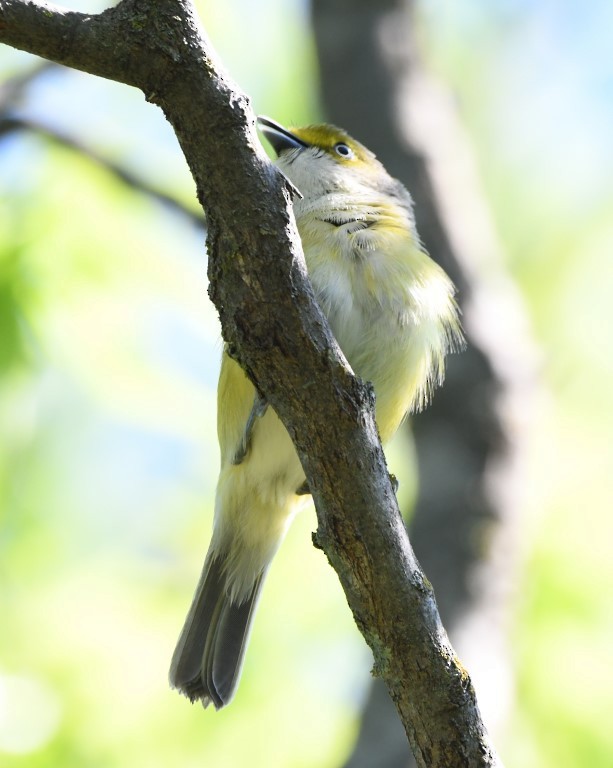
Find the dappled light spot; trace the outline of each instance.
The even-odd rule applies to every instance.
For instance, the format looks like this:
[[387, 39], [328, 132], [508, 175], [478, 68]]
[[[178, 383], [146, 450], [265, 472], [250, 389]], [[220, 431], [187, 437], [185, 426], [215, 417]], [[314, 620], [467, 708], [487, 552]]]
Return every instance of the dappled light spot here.
[[26, 754], [34, 752], [42, 748], [51, 740], [58, 729], [61, 718], [60, 703], [55, 693], [44, 681], [31, 677], [12, 675], [0, 675], [0, 753], [19, 754]]

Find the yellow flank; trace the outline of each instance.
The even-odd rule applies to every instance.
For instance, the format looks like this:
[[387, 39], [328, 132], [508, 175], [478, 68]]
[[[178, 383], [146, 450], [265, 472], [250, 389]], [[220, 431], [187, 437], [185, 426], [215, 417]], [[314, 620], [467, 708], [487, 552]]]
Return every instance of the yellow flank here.
[[270, 408], [255, 422], [247, 454], [240, 464], [233, 464], [237, 450], [242, 444], [246, 425], [255, 397], [255, 389], [239, 365], [224, 352], [218, 391], [218, 431], [221, 453], [221, 470], [216, 493], [215, 520], [212, 546], [225, 553], [227, 571], [230, 578], [230, 593], [238, 602], [246, 597], [253, 586], [255, 578], [264, 570], [274, 555], [297, 508], [299, 499], [295, 493], [306, 480], [290, 437], [274, 411]]
[[[294, 211], [315, 295], [346, 358], [357, 375], [375, 386], [377, 425], [383, 442], [390, 439], [407, 413], [424, 407], [443, 378], [445, 354], [463, 342], [452, 283], [444, 272], [423, 250], [416, 231], [411, 198], [402, 184], [392, 178], [369, 150], [339, 129], [325, 124], [288, 130], [264, 117], [259, 126], [278, 154], [277, 165], [303, 195], [294, 202]], [[188, 695], [223, 707], [236, 689], [249, 627], [263, 577], [304, 495], [296, 495], [306, 479], [289, 435], [270, 406], [263, 414], [258, 406], [255, 389], [237, 363], [224, 352], [218, 390], [218, 432], [221, 454], [221, 470], [216, 493], [214, 530], [201, 581], [173, 659], [171, 681]]]
[[222, 358], [217, 397], [218, 410], [217, 415], [217, 427], [222, 466], [231, 462], [238, 445], [242, 439], [255, 396], [255, 388], [238, 364], [224, 352]]

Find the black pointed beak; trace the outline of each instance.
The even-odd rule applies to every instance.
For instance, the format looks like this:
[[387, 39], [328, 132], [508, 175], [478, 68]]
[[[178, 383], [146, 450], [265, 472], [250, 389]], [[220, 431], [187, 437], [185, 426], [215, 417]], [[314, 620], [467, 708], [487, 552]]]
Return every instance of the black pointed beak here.
[[269, 142], [275, 151], [277, 155], [286, 150], [304, 148], [310, 145], [303, 141], [279, 124], [269, 118], [264, 116], [257, 117], [257, 124], [260, 130]]

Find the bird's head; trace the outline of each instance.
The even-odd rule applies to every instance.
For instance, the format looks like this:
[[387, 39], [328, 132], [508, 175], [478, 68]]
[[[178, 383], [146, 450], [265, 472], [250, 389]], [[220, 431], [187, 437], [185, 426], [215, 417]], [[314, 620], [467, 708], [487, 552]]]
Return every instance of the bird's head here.
[[391, 179], [373, 153], [342, 130], [330, 124], [319, 124], [287, 129], [269, 118], [263, 116], [258, 118], [258, 126], [277, 154], [277, 165], [306, 198], [314, 197], [331, 192], [351, 193], [360, 188], [387, 187]]

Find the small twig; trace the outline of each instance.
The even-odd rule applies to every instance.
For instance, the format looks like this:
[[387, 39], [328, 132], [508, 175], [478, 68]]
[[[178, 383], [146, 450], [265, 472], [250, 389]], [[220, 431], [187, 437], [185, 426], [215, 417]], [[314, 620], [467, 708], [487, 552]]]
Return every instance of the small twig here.
[[206, 228], [206, 220], [202, 212], [195, 211], [167, 193], [156, 188], [124, 167], [106, 157], [91, 147], [54, 127], [48, 126], [28, 118], [10, 117], [0, 117], [0, 138], [14, 132], [27, 131], [36, 134], [75, 152], [85, 157], [92, 162], [106, 170], [130, 188], [151, 198], [160, 203], [172, 211], [187, 217], [191, 223], [200, 228]]
[[15, 106], [21, 98], [29, 86], [43, 74], [51, 70], [58, 68], [58, 65], [48, 61], [44, 61], [37, 64], [33, 67], [17, 74], [0, 84], [0, 113], [4, 113]]

